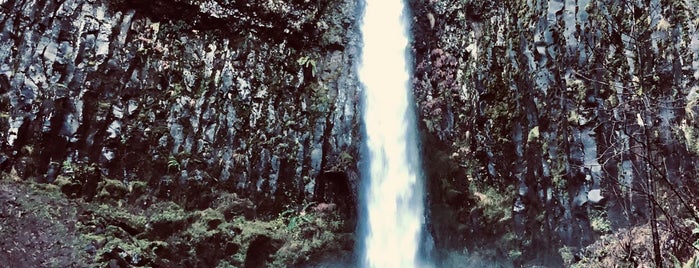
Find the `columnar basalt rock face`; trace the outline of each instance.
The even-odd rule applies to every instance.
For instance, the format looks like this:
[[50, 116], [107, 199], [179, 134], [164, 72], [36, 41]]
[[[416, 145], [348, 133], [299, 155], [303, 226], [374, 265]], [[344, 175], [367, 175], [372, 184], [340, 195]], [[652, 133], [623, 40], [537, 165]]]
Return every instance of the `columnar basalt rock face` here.
[[0, 164], [5, 172], [16, 172], [20, 177], [52, 182], [58, 174], [71, 174], [82, 165], [96, 164], [102, 176], [126, 182], [145, 181], [155, 196], [183, 201], [188, 207], [203, 207], [213, 198], [206, 195], [208, 187], [225, 188], [252, 198], [262, 214], [313, 201], [316, 178], [324, 172], [344, 172], [355, 186], [358, 152], [358, 89], [353, 63], [357, 53], [354, 1], [261, 1], [169, 1], [11, 0], [0, 3], [0, 138], [2, 142]]
[[648, 206], [649, 190], [655, 188], [657, 207], [679, 218], [696, 213], [687, 204], [695, 204], [697, 167], [696, 132], [696, 96], [699, 89], [697, 4], [682, 1], [444, 1], [410, 1], [414, 11], [414, 47], [416, 54], [415, 92], [426, 140], [425, 148], [432, 227], [438, 247], [455, 248], [470, 244], [475, 248], [489, 241], [494, 243], [489, 256], [501, 256], [517, 262], [529, 261], [557, 266], [569, 256], [559, 252], [586, 246], [603, 234], [621, 228], [648, 222], [652, 213]]
[[[336, 205], [336, 210], [354, 213], [350, 196], [355, 194], [359, 153], [359, 92], [353, 64], [357, 57], [356, 1], [128, 0], [0, 0], [0, 170], [46, 183], [57, 179], [66, 196], [109, 199], [136, 194], [175, 201], [187, 208], [204, 208], [216, 202], [211, 188], [230, 190], [245, 201], [244, 217], [275, 215], [288, 207], [302, 207], [313, 201]], [[626, 228], [651, 232], [646, 224], [653, 216], [647, 200], [656, 200], [659, 214], [668, 213], [660, 226], [683, 223], [682, 219], [695, 217], [699, 139], [699, 24], [699, 7], [693, 1], [468, 1], [412, 1], [415, 64], [414, 93], [423, 136], [429, 207], [428, 223], [438, 249], [471, 249], [487, 260], [559, 266], [601, 235]], [[120, 190], [102, 193], [108, 184]], [[659, 197], [648, 195], [652, 185]], [[456, 261], [460, 256], [437, 256]], [[676, 235], [665, 230], [660, 237]]]

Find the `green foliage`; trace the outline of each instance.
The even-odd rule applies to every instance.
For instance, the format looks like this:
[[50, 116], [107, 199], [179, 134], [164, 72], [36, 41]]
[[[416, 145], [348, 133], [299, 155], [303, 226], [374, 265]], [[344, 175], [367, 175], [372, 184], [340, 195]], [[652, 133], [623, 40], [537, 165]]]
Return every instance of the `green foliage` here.
[[699, 268], [699, 260], [698, 260], [696, 255], [692, 256], [690, 259], [683, 263], [675, 256], [671, 254], [671, 260], [674, 268]]
[[301, 66], [307, 68], [309, 68], [313, 77], [315, 77], [317, 69], [316, 62], [315, 60], [308, 56], [303, 56], [298, 59], [297, 58], [297, 63]]
[[53, 86], [53, 88], [58, 89], [64, 90], [68, 89], [67, 85], [62, 83], [54, 83]]
[[295, 231], [299, 226], [313, 221], [313, 216], [308, 214], [306, 211], [312, 206], [316, 204], [314, 201], [310, 203], [306, 204], [300, 212], [294, 208], [290, 208], [280, 213], [277, 220], [285, 224], [288, 231]]
[[575, 248], [566, 246], [562, 246], [558, 251], [566, 267], [570, 267], [570, 265], [574, 262], [575, 258], [575, 251], [574, 253]]
[[578, 124], [580, 120], [580, 116], [576, 110], [570, 110], [568, 113], [568, 115], [567, 120], [569, 124], [574, 125], [574, 126]]
[[310, 109], [315, 112], [323, 114], [329, 110], [331, 105], [332, 99], [330, 95], [329, 90], [326, 85], [321, 84], [317, 83], [311, 84], [311, 91], [312, 89], [311, 95], [312, 103]]
[[105, 179], [98, 183], [97, 188], [98, 192], [95, 198], [106, 203], [116, 201], [120, 203], [125, 196], [130, 192], [128, 187], [120, 180]]
[[527, 139], [527, 142], [530, 143], [538, 140], [540, 136], [539, 128], [540, 127], [536, 126], [529, 131]]
[[340, 153], [340, 154], [337, 158], [336, 162], [331, 169], [331, 170], [340, 171], [344, 171], [353, 166], [354, 166], [355, 162], [354, 158], [352, 155], [345, 151], [344, 151]]
[[[692, 221], [690, 224], [694, 226], [692, 229], [692, 237], [699, 237], [699, 223]], [[698, 239], [693, 242], [693, 246], [696, 248], [699, 248], [699, 239]]]
[[170, 156], [168, 159], [167, 166], [168, 164], [168, 171], [172, 170], [171, 169], [176, 171], [180, 171], [181, 166], [178, 160], [175, 156]]
[[355, 159], [348, 153], [343, 151], [340, 155], [340, 161], [343, 162], [351, 162]]
[[75, 170], [75, 166], [73, 162], [69, 160], [66, 160], [61, 163], [61, 169], [63, 174], [72, 174]]
[[303, 223], [304, 221], [308, 222], [308, 220], [304, 213], [303, 215], [297, 212], [296, 209], [290, 208], [280, 213], [277, 220], [281, 222], [281, 223], [285, 223], [287, 230], [291, 231], [297, 227], [299, 223]]
[[192, 241], [196, 243], [200, 243], [210, 238], [219, 235], [228, 228], [218, 228], [221, 227], [226, 227], [224, 216], [221, 212], [210, 208], [204, 210], [195, 212], [190, 216], [184, 218], [193, 218], [197, 220], [186, 230], [187, 235], [190, 236]]
[[[512, 217], [512, 211], [511, 206], [512, 198], [491, 187], [487, 187], [483, 192], [473, 191], [477, 199], [477, 205], [474, 209], [483, 209], [483, 222], [482, 224], [495, 227], [495, 224], [506, 224]], [[506, 192], [511, 192], [510, 189]]]
[[598, 212], [596, 211], [591, 213], [590, 219], [590, 223], [591, 227], [595, 232], [602, 233], [609, 233], [612, 231], [611, 227], [611, 223], [608, 218], [606, 214], [606, 212]]
[[167, 94], [170, 98], [176, 98], [181, 97], [185, 87], [182, 83], [175, 83], [170, 86], [168, 91]]

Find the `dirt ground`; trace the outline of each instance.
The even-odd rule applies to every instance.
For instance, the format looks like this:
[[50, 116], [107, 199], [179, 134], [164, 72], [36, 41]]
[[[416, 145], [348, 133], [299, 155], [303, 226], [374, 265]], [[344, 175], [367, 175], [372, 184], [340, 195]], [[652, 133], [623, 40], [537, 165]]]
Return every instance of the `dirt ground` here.
[[[89, 245], [83, 245], [79, 240], [76, 225], [81, 200], [69, 200], [62, 196], [53, 185], [43, 185], [25, 184], [9, 179], [1, 179], [0, 184], [0, 261], [3, 267], [85, 267], [89, 265]], [[36, 187], [47, 187], [42, 189]]]

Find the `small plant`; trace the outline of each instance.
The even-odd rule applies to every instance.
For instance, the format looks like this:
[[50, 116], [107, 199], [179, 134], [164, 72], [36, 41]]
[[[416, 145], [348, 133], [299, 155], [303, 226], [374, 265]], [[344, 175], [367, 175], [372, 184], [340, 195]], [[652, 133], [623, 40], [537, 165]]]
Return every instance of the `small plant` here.
[[171, 155], [168, 159], [168, 170], [169, 172], [172, 168], [173, 169], [176, 171], [180, 171], [181, 167], [179, 162], [176, 157], [172, 156]]
[[286, 228], [289, 230], [293, 230], [304, 223], [311, 222], [311, 219], [305, 213], [302, 213], [295, 215], [290, 218]]
[[315, 77], [316, 75], [316, 61], [308, 56], [303, 56], [298, 59], [297, 62], [300, 66], [307, 68], [310, 68], [312, 76]]
[[606, 213], [593, 213], [590, 218], [591, 218], [590, 223], [591, 227], [595, 232], [602, 233], [610, 233], [611, 231], [611, 223], [608, 218], [607, 219]]
[[343, 151], [338, 157], [336, 164], [333, 169], [340, 171], [342, 171], [346, 169], [351, 166], [354, 162], [354, 157], [353, 159], [352, 155], [347, 152]]
[[313, 218], [305, 212], [309, 209], [308, 208], [316, 204], [314, 201], [310, 203], [306, 204], [300, 212], [294, 208], [290, 208], [280, 213], [278, 218], [281, 222], [285, 223], [288, 231], [294, 231], [298, 227], [305, 223], [313, 222]]
[[62, 172], [63, 174], [70, 175], [74, 174], [75, 170], [75, 166], [74, 166], [73, 162], [69, 161], [70, 160], [66, 160], [61, 163]]
[[539, 140], [540, 135], [539, 128], [540, 127], [536, 126], [529, 131], [527, 141], [528, 143]]

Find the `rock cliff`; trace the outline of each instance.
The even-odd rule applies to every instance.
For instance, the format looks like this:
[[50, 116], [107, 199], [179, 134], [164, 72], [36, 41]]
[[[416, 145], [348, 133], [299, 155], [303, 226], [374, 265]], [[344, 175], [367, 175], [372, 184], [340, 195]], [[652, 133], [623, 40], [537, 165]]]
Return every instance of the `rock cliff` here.
[[[487, 259], [508, 259], [519, 265], [559, 266], [580, 259], [582, 255], [571, 255], [605, 234], [636, 225], [661, 226], [673, 230], [675, 238], [689, 235], [679, 222], [697, 219], [693, 206], [697, 200], [696, 96], [699, 89], [699, 33], [697, 29], [699, 4], [689, 1], [553, 1], [410, 1], [414, 12], [414, 50], [416, 54], [415, 92], [427, 144], [424, 148], [430, 193], [431, 225], [438, 248], [462, 248], [464, 244]], [[659, 241], [658, 232], [654, 230], [653, 241]], [[663, 246], [663, 254], [673, 251]]]
[[[49, 212], [21, 196], [36, 192], [54, 204], [72, 204], [50, 194], [58, 191], [68, 198], [80, 198], [80, 211], [64, 210], [80, 224], [75, 244], [97, 262], [121, 265], [215, 265], [217, 260], [234, 266], [299, 265], [323, 258], [323, 249], [349, 252], [352, 248], [361, 147], [361, 94], [354, 67], [361, 49], [357, 24], [360, 3], [348, 0], [288, 1], [210, 0], [0, 0], [0, 167], [4, 177], [40, 182], [38, 189], [3, 185], [0, 197], [9, 202], [0, 221], [21, 224], [20, 215], [40, 211], [29, 218], [55, 227]], [[413, 25], [414, 85], [428, 193], [428, 227], [434, 241], [436, 262], [443, 267], [499, 263], [505, 266], [559, 266], [604, 267], [620, 265], [691, 263], [697, 234], [691, 231], [697, 222], [699, 128], [699, 5], [694, 1], [533, 0], [529, 1], [409, 0]], [[204, 252], [208, 247], [221, 248], [223, 252]], [[20, 232], [22, 239], [34, 233]], [[4, 238], [14, 233], [3, 229]]]
[[[335, 202], [333, 194], [323, 190], [330, 184], [343, 184], [346, 190], [356, 184], [359, 133], [358, 112], [358, 89], [353, 66], [357, 52], [356, 5], [353, 1], [288, 1], [284, 2], [230, 1], [154, 1], [23, 0], [2, 2], [0, 16], [0, 111], [1, 166], [4, 171], [43, 182], [53, 182], [59, 174], [75, 174], [82, 166], [95, 165], [97, 176], [123, 181], [127, 184], [139, 181], [147, 182], [154, 196], [182, 201], [188, 207], [205, 207], [215, 197], [205, 194], [210, 187], [227, 189], [254, 199], [260, 214], [276, 212], [313, 201]], [[76, 178], [83, 183], [91, 179]]]

